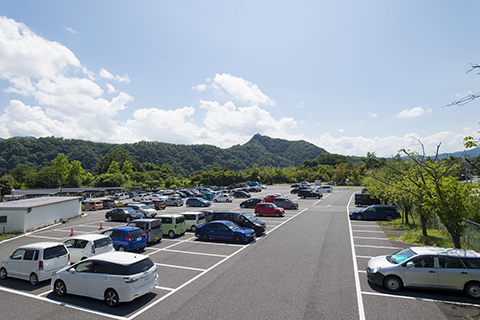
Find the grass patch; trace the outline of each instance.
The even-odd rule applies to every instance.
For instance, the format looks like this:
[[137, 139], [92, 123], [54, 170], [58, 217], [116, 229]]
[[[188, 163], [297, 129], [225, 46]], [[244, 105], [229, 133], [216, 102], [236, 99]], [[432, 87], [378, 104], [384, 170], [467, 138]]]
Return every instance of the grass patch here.
[[396, 240], [399, 238], [397, 237], [388, 237], [389, 240]]
[[439, 230], [435, 229], [427, 229], [427, 236], [423, 235], [421, 228], [417, 228], [407, 232], [403, 234], [401, 238], [404, 242], [417, 244], [427, 246], [450, 247], [454, 247], [450, 236], [445, 234]]
[[6, 233], [4, 234], [0, 234], [0, 241], [4, 241], [3, 240], [11, 238], [16, 236], [17, 234]]

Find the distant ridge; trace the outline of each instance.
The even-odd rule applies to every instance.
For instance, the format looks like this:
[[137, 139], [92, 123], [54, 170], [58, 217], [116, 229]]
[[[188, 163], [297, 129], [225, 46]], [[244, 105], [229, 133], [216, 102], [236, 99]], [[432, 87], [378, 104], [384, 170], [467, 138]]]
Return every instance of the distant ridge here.
[[247, 143], [224, 149], [211, 145], [181, 145], [151, 141], [142, 141], [130, 144], [114, 144], [73, 139], [67, 139], [51, 137], [40, 138], [26, 137], [17, 137], [0, 140], [0, 168], [10, 170], [20, 163], [36, 168], [51, 166], [51, 160], [55, 159], [59, 153], [63, 153], [67, 156], [69, 161], [77, 160], [81, 162], [83, 168], [92, 172], [103, 156], [113, 149], [126, 149], [140, 163], [150, 163], [154, 165], [170, 164], [176, 173], [187, 175], [199, 170], [208, 170], [214, 167], [226, 167], [235, 171], [242, 170], [252, 167], [255, 163], [259, 166], [285, 167], [301, 165], [304, 160], [313, 160], [323, 153], [329, 153], [324, 149], [302, 140], [296, 141], [290, 141], [282, 139], [274, 139], [256, 133]]

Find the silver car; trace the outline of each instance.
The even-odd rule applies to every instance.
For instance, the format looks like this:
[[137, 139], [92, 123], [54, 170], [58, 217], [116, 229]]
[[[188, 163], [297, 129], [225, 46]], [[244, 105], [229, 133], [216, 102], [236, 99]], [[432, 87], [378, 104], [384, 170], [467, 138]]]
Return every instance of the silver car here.
[[184, 203], [182, 198], [178, 197], [171, 197], [165, 200], [166, 207], [167, 206], [182, 206]]
[[434, 289], [442, 289], [464, 291], [466, 295], [472, 298], [480, 299], [480, 254], [472, 250], [435, 247], [410, 247], [399, 251], [390, 255], [374, 257], [366, 264], [366, 272], [369, 281], [375, 284], [383, 286], [388, 290], [393, 291], [398, 291], [405, 287], [410, 287]]

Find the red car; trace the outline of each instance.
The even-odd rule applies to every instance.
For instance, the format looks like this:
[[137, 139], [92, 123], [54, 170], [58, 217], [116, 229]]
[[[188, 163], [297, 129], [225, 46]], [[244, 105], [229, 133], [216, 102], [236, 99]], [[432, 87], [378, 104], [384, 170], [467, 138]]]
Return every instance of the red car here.
[[255, 207], [255, 214], [258, 216], [273, 216], [277, 217], [284, 216], [285, 212], [285, 210], [284, 209], [277, 206], [273, 203], [267, 203], [263, 202], [265, 203], [257, 203]]
[[275, 198], [283, 197], [283, 195], [279, 194], [272, 194], [270, 195], [266, 195], [268, 196], [264, 197], [264, 202], [268, 202], [273, 203]]
[[158, 210], [162, 210], [166, 208], [166, 205], [164, 200], [153, 200], [154, 206], [155, 209]]

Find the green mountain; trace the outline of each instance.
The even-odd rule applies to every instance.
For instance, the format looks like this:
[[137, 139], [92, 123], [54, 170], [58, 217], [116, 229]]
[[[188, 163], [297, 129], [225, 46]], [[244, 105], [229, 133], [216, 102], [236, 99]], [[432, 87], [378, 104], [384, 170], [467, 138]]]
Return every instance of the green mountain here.
[[69, 161], [78, 160], [86, 170], [92, 172], [102, 157], [114, 148], [125, 149], [141, 163], [151, 163], [157, 165], [168, 163], [173, 167], [175, 173], [189, 174], [197, 170], [203, 170], [226, 166], [234, 171], [246, 169], [254, 165], [279, 167], [298, 166], [305, 160], [314, 160], [320, 154], [329, 152], [310, 143], [303, 141], [290, 141], [282, 139], [275, 139], [257, 134], [247, 143], [224, 149], [211, 145], [180, 145], [149, 141], [142, 141], [131, 144], [115, 144], [49, 137], [35, 139], [24, 137], [18, 137], [0, 140], [0, 169], [12, 169], [19, 164], [24, 164], [36, 168], [50, 166], [52, 161], [59, 153], [63, 153], [67, 156]]

